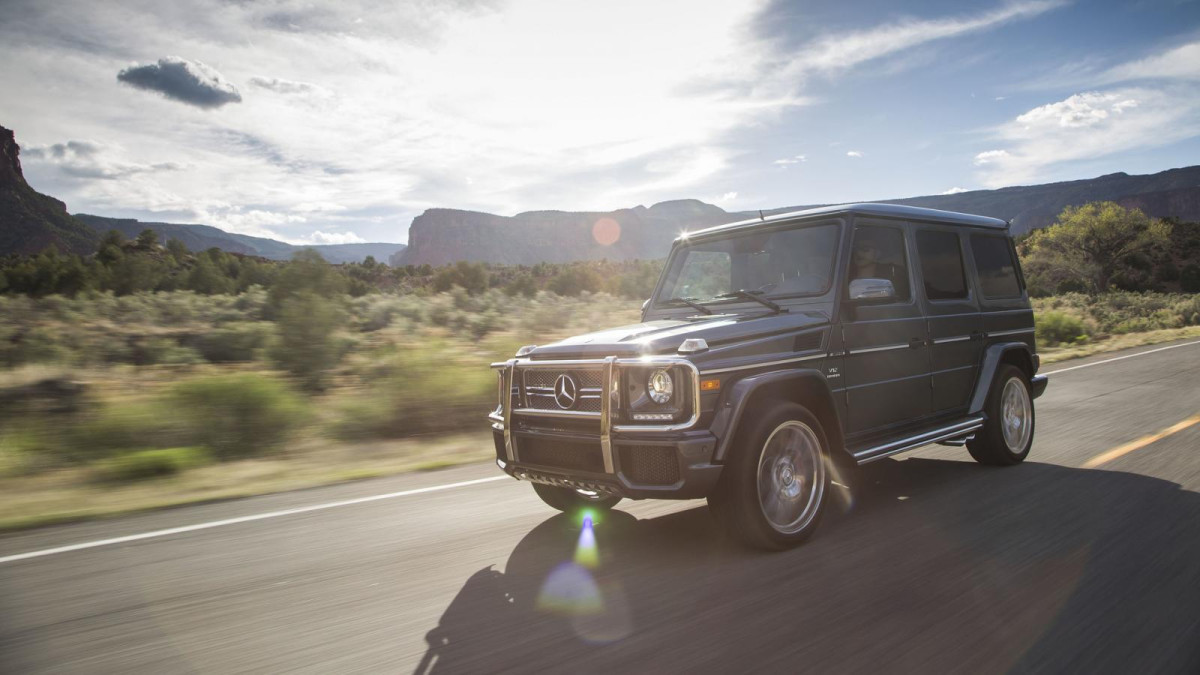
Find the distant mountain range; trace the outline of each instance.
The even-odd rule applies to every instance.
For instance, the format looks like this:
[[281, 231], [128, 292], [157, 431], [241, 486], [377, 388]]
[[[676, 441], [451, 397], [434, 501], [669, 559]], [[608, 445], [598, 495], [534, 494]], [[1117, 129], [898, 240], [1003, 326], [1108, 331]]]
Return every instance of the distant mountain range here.
[[[679, 200], [606, 212], [534, 211], [510, 216], [443, 208], [429, 209], [413, 220], [409, 232], [409, 244], [373, 243], [310, 246], [332, 263], [360, 261], [369, 256], [392, 265], [441, 265], [464, 260], [511, 264], [530, 264], [607, 258], [612, 260], [663, 258], [680, 232], [759, 216], [759, 211], [730, 212], [698, 200]], [[101, 233], [115, 229], [132, 238], [148, 227], [156, 231], [161, 241], [177, 238], [195, 252], [213, 247], [236, 253], [285, 260], [301, 247], [271, 239], [231, 233], [207, 225], [162, 223], [80, 214], [71, 216], [62, 202], [34, 191], [24, 180], [13, 132], [0, 126], [0, 254], [35, 254], [53, 243], [61, 252], [93, 253]], [[1159, 217], [1173, 216], [1188, 221], [1200, 221], [1200, 165], [1146, 175], [1110, 174], [1093, 179], [877, 201], [980, 214], [1010, 220], [1014, 235], [1051, 224], [1064, 207], [1108, 199]], [[763, 210], [766, 216], [820, 205], [813, 204]]]
[[386, 264], [392, 255], [404, 249], [406, 245], [394, 243], [365, 243], [298, 246], [271, 239], [232, 233], [207, 225], [148, 222], [131, 219], [110, 218], [85, 214], [75, 214], [75, 218], [100, 233], [115, 229], [131, 239], [147, 228], [154, 230], [162, 242], [172, 239], [180, 239], [191, 251], [201, 251], [214, 247], [230, 252], [279, 260], [290, 259], [294, 252], [303, 248], [311, 248], [318, 251], [330, 263], [361, 262], [369, 255]]
[[[449, 209], [430, 209], [414, 220], [409, 233], [409, 247], [397, 257], [397, 263], [438, 265], [460, 260], [526, 264], [593, 259], [659, 258], [665, 256], [678, 232], [758, 217], [759, 211], [729, 212], [698, 200], [681, 200], [608, 212], [545, 211], [522, 213], [511, 217]], [[1174, 216], [1186, 221], [1200, 221], [1200, 165], [1147, 175], [1110, 174], [1093, 179], [897, 199], [868, 200], [985, 215], [1011, 221], [1014, 235], [1052, 224], [1064, 207], [1105, 199], [1141, 209], [1154, 217]], [[597, 226], [604, 219], [618, 223], [620, 236], [613, 244], [602, 244], [594, 234], [611, 235], [611, 225]], [[763, 210], [765, 216], [825, 205], [813, 204]]]
[[430, 209], [414, 219], [409, 230], [409, 246], [398, 258], [397, 263], [440, 265], [465, 260], [512, 264], [529, 264], [605, 258], [614, 259], [653, 258], [664, 256], [672, 241], [683, 229], [728, 222], [738, 217], [715, 206], [696, 200], [681, 200], [660, 203], [648, 208], [641, 206], [609, 212], [534, 211], [507, 217], [485, 213], [442, 208]]
[[86, 255], [94, 252], [101, 235], [110, 230], [118, 230], [131, 239], [147, 228], [157, 231], [160, 241], [179, 238], [191, 251], [201, 251], [214, 247], [230, 252], [273, 259], [288, 259], [300, 248], [313, 248], [331, 263], [360, 262], [370, 255], [385, 263], [406, 247], [401, 243], [368, 243], [298, 246], [271, 239], [231, 233], [206, 225], [161, 223], [68, 213], [64, 203], [35, 191], [24, 178], [19, 159], [20, 149], [11, 130], [0, 126], [0, 254], [36, 254], [52, 244], [60, 251]]

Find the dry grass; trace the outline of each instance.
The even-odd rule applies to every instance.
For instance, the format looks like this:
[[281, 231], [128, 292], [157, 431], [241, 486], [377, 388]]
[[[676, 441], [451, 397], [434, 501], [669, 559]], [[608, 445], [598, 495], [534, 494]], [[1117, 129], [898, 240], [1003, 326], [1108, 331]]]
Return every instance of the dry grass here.
[[0, 478], [0, 531], [118, 515], [157, 508], [287, 491], [373, 477], [441, 468], [486, 460], [494, 456], [489, 434], [474, 433], [448, 436], [355, 444], [332, 445], [315, 440], [289, 450], [286, 455], [214, 464], [189, 470], [172, 477], [116, 485], [96, 481], [92, 468], [76, 467], [17, 477]]
[[1116, 335], [1087, 344], [1048, 348], [1044, 347], [1038, 349], [1043, 365], [1101, 353], [1117, 351], [1134, 347], [1168, 342], [1185, 339], [1200, 337], [1200, 326], [1188, 326], [1186, 327]]

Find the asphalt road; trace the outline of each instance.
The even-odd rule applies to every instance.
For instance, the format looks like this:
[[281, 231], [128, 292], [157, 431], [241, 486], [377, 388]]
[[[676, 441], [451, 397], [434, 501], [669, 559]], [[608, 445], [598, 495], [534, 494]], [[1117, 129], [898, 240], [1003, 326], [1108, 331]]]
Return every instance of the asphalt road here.
[[[539, 503], [528, 485], [504, 479], [414, 493], [410, 491], [497, 476], [494, 466], [475, 466], [25, 532], [0, 538], [0, 671], [74, 673], [273, 672], [700, 672], [1200, 672], [1200, 424], [1180, 425], [1159, 439], [1147, 438], [1200, 413], [1200, 343], [1080, 368], [1115, 355], [1050, 366], [1050, 389], [1037, 403], [1037, 433], [1029, 462], [1000, 470], [975, 465], [963, 449], [936, 446], [869, 466], [850, 491], [838, 489], [838, 501], [808, 545], [782, 554], [750, 553], [724, 541], [702, 502], [625, 502], [595, 528], [600, 566], [588, 575], [570, 566], [580, 527]], [[280, 515], [59, 552], [59, 547], [282, 511]], [[383, 494], [386, 498], [328, 507], [332, 503]]]

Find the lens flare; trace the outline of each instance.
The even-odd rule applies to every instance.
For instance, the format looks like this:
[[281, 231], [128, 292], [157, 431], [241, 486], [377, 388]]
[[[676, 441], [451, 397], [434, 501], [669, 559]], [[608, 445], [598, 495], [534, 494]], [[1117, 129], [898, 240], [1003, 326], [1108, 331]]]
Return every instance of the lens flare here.
[[585, 515], [582, 529], [576, 547], [574, 558], [576, 564], [589, 569], [596, 569], [599, 565], [599, 555], [594, 533], [591, 517]]
[[604, 604], [599, 587], [589, 571], [576, 563], [569, 562], [561, 564], [550, 573], [540, 590], [536, 605], [540, 610], [573, 616], [597, 614], [604, 610]]
[[603, 246], [609, 246], [617, 242], [621, 235], [621, 225], [615, 220], [608, 217], [602, 217], [595, 222], [592, 228], [592, 235], [594, 240], [599, 244]]

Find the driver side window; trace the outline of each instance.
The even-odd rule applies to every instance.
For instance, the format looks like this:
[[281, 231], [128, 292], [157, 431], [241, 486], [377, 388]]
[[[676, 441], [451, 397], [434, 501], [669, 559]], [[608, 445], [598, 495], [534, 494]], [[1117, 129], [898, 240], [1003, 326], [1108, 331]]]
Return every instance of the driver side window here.
[[849, 279], [885, 279], [892, 282], [895, 292], [895, 302], [907, 302], [911, 297], [907, 260], [903, 232], [900, 228], [887, 226], [859, 225], [855, 230], [849, 270]]

